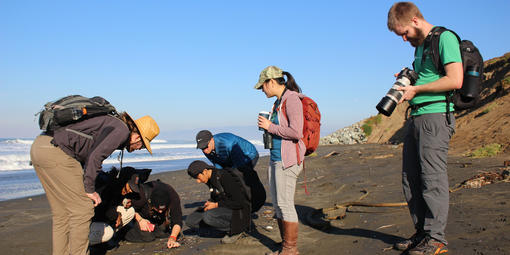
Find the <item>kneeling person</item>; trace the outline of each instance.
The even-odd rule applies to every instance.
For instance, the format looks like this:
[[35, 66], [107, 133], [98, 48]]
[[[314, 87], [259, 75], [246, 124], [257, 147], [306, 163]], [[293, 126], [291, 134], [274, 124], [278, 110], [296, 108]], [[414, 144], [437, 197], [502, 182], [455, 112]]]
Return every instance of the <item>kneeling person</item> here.
[[197, 160], [191, 163], [188, 168], [188, 174], [199, 183], [205, 183], [211, 190], [211, 199], [205, 203], [203, 207], [191, 214], [187, 217], [186, 224], [191, 228], [199, 228], [201, 223], [218, 230], [229, 233], [222, 239], [222, 243], [232, 243], [245, 236], [245, 232], [249, 229], [251, 221], [250, 209], [251, 205], [250, 197], [242, 180], [234, 173], [235, 169], [224, 169], [220, 171], [202, 161]]
[[175, 248], [181, 246], [177, 241], [182, 228], [182, 214], [180, 200], [179, 196], [172, 186], [158, 180], [149, 182], [139, 186], [140, 198], [131, 202], [136, 211], [135, 216], [136, 221], [133, 227], [125, 234], [125, 239], [132, 242], [149, 242], [159, 238], [168, 237], [167, 248]]

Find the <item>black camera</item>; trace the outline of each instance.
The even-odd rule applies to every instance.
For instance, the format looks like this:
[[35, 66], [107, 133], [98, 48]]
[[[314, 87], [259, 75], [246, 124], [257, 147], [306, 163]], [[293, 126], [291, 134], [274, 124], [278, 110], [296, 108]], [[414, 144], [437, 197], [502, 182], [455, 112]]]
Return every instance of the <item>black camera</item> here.
[[264, 131], [263, 138], [264, 148], [267, 149], [272, 149], [273, 147], [273, 141], [271, 133], [267, 132], [269, 131]]
[[402, 97], [404, 92], [397, 90], [399, 87], [403, 87], [411, 85], [414, 85], [418, 78], [418, 74], [413, 70], [406, 67], [401, 70], [397, 77], [396, 81], [387, 93], [381, 100], [376, 107], [378, 111], [386, 116], [390, 116], [394, 110], [396, 106]]

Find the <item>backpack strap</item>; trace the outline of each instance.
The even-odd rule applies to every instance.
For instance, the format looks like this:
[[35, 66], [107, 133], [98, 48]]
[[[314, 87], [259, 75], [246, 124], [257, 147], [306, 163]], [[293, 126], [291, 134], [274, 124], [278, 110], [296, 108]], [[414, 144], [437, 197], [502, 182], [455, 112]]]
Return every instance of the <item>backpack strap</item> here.
[[429, 33], [424, 41], [424, 45], [422, 59], [422, 65], [425, 60], [427, 55], [430, 55], [434, 65], [437, 71], [442, 75], [446, 75], [445, 70], [440, 58], [439, 46], [440, 36], [443, 32], [448, 31], [454, 34], [457, 38], [460, 44], [461, 40], [460, 37], [453, 31], [444, 27], [436, 26]]
[[[421, 61], [422, 67], [424, 63], [427, 56], [430, 55], [432, 61], [436, 69], [441, 75], [445, 76], [446, 72], [440, 58], [439, 46], [440, 36], [444, 31], [449, 31], [455, 35], [460, 43], [461, 41], [460, 37], [453, 31], [444, 27], [440, 26], [436, 26], [430, 31], [425, 39]], [[450, 113], [450, 104], [452, 101], [451, 94], [448, 90], [445, 93], [445, 100], [432, 101], [419, 104], [415, 105], [410, 105], [406, 111], [406, 120], [407, 118], [409, 109], [416, 110], [421, 107], [432, 104], [442, 102], [446, 102], [446, 117], [449, 125], [451, 124]], [[413, 68], [415, 68], [415, 62], [413, 62]], [[417, 48], [415, 50], [415, 55], [416, 57]]]

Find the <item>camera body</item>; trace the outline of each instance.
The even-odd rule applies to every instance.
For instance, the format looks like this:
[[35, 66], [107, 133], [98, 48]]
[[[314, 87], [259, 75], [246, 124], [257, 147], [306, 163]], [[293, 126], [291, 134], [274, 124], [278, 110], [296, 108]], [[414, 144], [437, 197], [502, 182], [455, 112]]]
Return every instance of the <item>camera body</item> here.
[[263, 141], [265, 150], [266, 149], [272, 149], [273, 147], [273, 141], [271, 133], [267, 132], [269, 131], [264, 131], [263, 136]]
[[399, 87], [403, 87], [407, 86], [414, 85], [418, 78], [418, 74], [413, 70], [406, 67], [400, 71], [394, 84], [387, 93], [381, 100], [377, 105], [376, 108], [378, 111], [386, 116], [390, 116], [393, 112], [396, 106], [401, 99], [404, 92], [398, 90]]
[[[264, 131], [263, 136], [264, 149], [272, 149], [273, 147], [272, 135], [268, 132], [262, 128], [258, 127], [260, 131]], [[264, 118], [269, 119], [270, 115], [270, 113], [265, 111], [261, 111], [260, 113], [259, 111], [259, 116], [263, 116]]]

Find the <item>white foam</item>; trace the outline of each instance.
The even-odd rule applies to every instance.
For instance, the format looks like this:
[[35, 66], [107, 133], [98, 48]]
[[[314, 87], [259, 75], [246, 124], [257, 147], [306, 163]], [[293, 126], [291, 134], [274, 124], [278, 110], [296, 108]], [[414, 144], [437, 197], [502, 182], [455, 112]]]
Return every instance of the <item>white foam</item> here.
[[162, 149], [173, 149], [190, 148], [196, 148], [196, 144], [152, 144], [151, 142], [151, 149], [155, 150]]
[[0, 142], [0, 143], [13, 144], [23, 144], [30, 145], [32, 144], [34, 140], [32, 139], [8, 139], [6, 140]]
[[10, 154], [6, 155], [1, 155], [0, 158], [0, 171], [24, 170], [28, 169], [32, 169], [32, 166], [29, 165], [30, 159], [30, 155], [28, 154]]
[[263, 141], [259, 140], [250, 140], [248, 141], [255, 145], [261, 146], [265, 146], [264, 145]]
[[154, 139], [150, 142], [151, 144], [156, 143], [168, 143], [167, 140], [161, 139]]
[[[123, 163], [144, 162], [160, 161], [175, 160], [187, 159], [200, 158], [205, 158], [205, 156], [201, 155], [179, 155], [175, 156], [166, 156], [142, 157], [138, 157], [128, 158], [124, 157], [123, 162]], [[110, 164], [114, 164], [119, 162], [117, 158], [108, 158], [102, 163]]]

